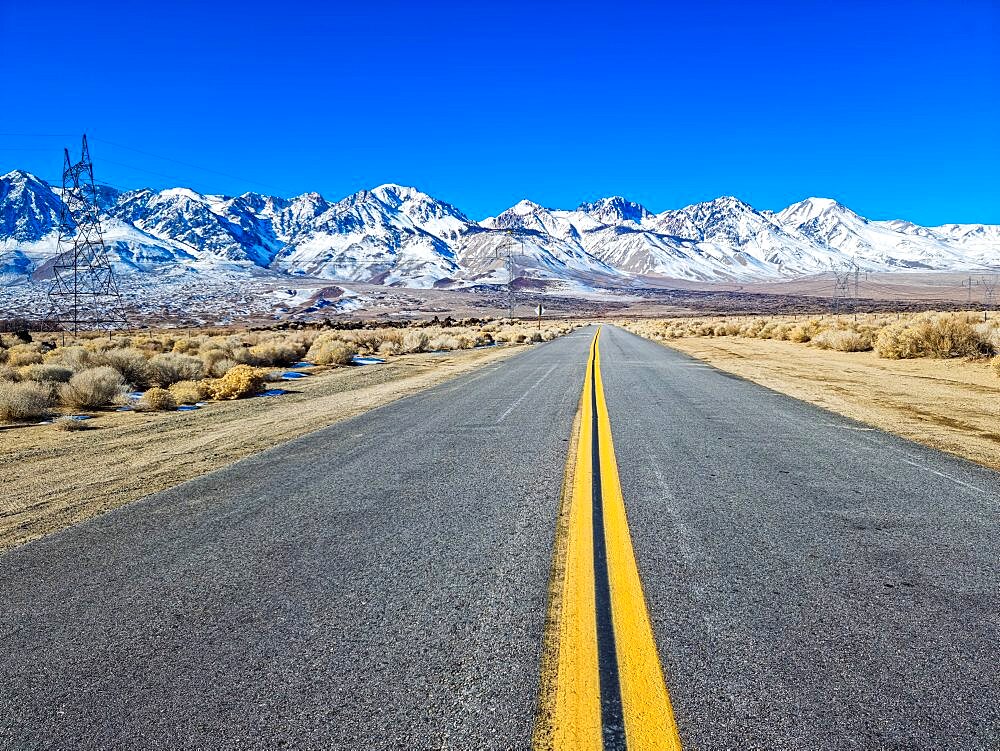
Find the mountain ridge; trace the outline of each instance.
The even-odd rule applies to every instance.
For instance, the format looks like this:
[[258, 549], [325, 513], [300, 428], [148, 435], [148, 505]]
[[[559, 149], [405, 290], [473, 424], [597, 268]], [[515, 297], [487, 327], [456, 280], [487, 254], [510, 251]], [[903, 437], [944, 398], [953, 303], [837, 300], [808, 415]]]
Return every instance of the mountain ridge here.
[[[409, 287], [465, 287], [506, 281], [505, 256], [512, 255], [516, 275], [547, 284], [579, 288], [640, 286], [646, 277], [728, 281], [795, 277], [855, 263], [863, 270], [962, 270], [1000, 267], [1000, 225], [954, 224], [926, 227], [904, 220], [869, 220], [832, 198], [809, 197], [776, 212], [760, 210], [732, 195], [656, 213], [620, 195], [581, 203], [574, 209], [553, 209], [525, 199], [497, 215], [477, 222], [456, 207], [410, 186], [388, 183], [332, 201], [313, 191], [289, 198], [250, 192], [237, 196], [202, 194], [184, 187], [122, 191], [102, 188], [99, 199], [110, 256], [121, 273], [160, 274], [270, 271], [281, 275]], [[0, 280], [6, 285], [31, 282], [54, 254], [61, 202], [58, 190], [26, 171], [16, 169], [0, 177]]]

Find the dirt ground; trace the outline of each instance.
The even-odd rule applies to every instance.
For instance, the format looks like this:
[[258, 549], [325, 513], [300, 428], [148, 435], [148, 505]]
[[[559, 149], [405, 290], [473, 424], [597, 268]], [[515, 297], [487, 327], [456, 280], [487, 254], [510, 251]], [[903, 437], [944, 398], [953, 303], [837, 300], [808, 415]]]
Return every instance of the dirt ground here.
[[786, 341], [734, 338], [693, 337], [670, 340], [669, 345], [725, 370], [775, 390], [898, 435], [1000, 470], [1000, 380], [985, 361], [936, 360], [932, 359], [886, 360], [872, 352], [848, 353], [818, 349]]
[[486, 349], [399, 356], [382, 365], [317, 370], [309, 377], [273, 385], [291, 391], [285, 395], [210, 404], [196, 411], [160, 413], [97, 411], [88, 431], [64, 432], [49, 424], [0, 430], [0, 552], [221, 467], [285, 441], [425, 389], [473, 369], [508, 357], [526, 348], [509, 346]]

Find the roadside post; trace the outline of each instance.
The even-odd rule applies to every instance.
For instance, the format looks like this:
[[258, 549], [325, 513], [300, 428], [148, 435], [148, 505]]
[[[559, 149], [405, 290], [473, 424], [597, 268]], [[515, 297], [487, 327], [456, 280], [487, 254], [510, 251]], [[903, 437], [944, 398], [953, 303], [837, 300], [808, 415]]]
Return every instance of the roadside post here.
[[537, 326], [540, 331], [541, 325], [541, 317], [545, 310], [543, 306], [539, 303], [536, 307], [537, 321]]

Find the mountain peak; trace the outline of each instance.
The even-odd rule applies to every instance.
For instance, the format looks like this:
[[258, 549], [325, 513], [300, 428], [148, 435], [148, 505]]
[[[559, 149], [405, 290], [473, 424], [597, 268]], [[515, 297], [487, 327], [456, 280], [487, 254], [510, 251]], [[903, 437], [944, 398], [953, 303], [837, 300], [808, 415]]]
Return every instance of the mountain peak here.
[[638, 223], [652, 214], [640, 204], [617, 195], [599, 199], [593, 202], [585, 202], [580, 204], [576, 210], [589, 214], [604, 224], [616, 224], [625, 221], [631, 221]]
[[523, 199], [503, 213], [510, 212], [522, 216], [533, 213], [544, 208], [539, 204], [527, 199]]
[[824, 215], [840, 215], [848, 217], [857, 217], [858, 215], [836, 200], [831, 198], [817, 197], [810, 197], [792, 204], [777, 213], [776, 216], [780, 222], [799, 226]]
[[38, 183], [43, 185], [47, 185], [47, 183], [31, 173], [24, 170], [15, 169], [3, 175], [0, 175], [0, 180], [15, 183], [22, 183], [29, 182]]
[[163, 190], [159, 192], [160, 197], [169, 199], [174, 198], [180, 198], [200, 202], [204, 202], [206, 197], [190, 189], [181, 187], [176, 187]]
[[501, 229], [506, 230], [530, 228], [535, 229], [544, 229], [553, 218], [550, 212], [539, 204], [527, 199], [523, 199], [494, 217], [488, 217], [478, 224], [483, 227], [491, 229]]
[[372, 189], [371, 194], [392, 210], [406, 215], [420, 228], [435, 235], [455, 236], [467, 227], [469, 220], [462, 212], [452, 205], [433, 197], [414, 187], [389, 183]]
[[748, 210], [757, 213], [756, 209], [745, 201], [734, 196], [727, 195], [696, 205], [705, 205], [717, 208], [731, 208], [741, 210]]
[[62, 210], [62, 201], [56, 193], [49, 185], [32, 174], [22, 170], [14, 170], [0, 177], [0, 241], [11, 239], [20, 242], [33, 242], [41, 239], [57, 228]]
[[434, 201], [431, 197], [425, 193], [414, 187], [391, 183], [386, 183], [373, 188], [370, 192], [381, 200], [394, 207], [408, 200], [425, 200]]
[[325, 198], [320, 193], [313, 191], [303, 193], [291, 199], [291, 202], [301, 202], [314, 204], [321, 203], [326, 203]]

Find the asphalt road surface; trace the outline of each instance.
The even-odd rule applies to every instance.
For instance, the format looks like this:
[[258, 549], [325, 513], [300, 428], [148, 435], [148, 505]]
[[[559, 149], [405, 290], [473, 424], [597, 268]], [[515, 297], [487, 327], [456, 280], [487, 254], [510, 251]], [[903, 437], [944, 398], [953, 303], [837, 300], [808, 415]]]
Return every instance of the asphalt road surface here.
[[[588, 328], [0, 556], [0, 747], [14, 749], [527, 749], [535, 719], [554, 539], [567, 450], [594, 329]], [[618, 329], [603, 328], [600, 366], [636, 560], [681, 739], [687, 749], [1000, 749], [1000, 482], [994, 472], [881, 433], [733, 377]]]

